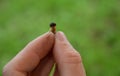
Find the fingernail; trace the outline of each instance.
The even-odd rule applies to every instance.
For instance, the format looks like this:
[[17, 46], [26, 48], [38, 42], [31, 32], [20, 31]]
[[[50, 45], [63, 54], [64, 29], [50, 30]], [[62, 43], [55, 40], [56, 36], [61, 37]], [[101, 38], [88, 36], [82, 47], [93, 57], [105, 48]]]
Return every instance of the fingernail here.
[[66, 41], [67, 40], [66, 37], [63, 32], [60, 31], [56, 33], [56, 38], [60, 40], [61, 41]]

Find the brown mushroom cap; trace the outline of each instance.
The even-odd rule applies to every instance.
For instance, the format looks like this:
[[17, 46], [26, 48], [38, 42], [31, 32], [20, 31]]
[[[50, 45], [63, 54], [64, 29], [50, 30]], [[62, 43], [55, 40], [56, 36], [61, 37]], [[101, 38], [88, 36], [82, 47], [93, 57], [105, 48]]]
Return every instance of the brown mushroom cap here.
[[51, 24], [50, 22], [50, 27], [55, 27], [56, 25], [56, 23], [52, 22]]

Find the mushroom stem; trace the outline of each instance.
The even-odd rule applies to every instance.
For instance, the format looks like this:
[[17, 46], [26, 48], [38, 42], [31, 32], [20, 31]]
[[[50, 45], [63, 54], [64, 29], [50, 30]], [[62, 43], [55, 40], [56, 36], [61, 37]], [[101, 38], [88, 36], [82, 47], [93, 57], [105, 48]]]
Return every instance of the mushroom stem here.
[[50, 31], [54, 33], [55, 35], [56, 31], [56, 23], [51, 23], [50, 26]]

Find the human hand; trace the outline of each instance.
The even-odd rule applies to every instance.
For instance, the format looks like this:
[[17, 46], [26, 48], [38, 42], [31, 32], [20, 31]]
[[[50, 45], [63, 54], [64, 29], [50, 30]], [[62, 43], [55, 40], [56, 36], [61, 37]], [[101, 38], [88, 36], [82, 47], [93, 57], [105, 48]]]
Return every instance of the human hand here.
[[3, 70], [3, 76], [49, 76], [49, 74], [55, 62], [56, 64], [56, 66], [55, 71], [53, 76], [86, 76], [82, 62], [80, 55], [71, 45], [68, 41], [64, 34], [61, 32], [57, 32], [55, 35], [51, 32], [49, 32], [37, 38], [31, 42], [19, 53], [6, 65], [5, 66]]

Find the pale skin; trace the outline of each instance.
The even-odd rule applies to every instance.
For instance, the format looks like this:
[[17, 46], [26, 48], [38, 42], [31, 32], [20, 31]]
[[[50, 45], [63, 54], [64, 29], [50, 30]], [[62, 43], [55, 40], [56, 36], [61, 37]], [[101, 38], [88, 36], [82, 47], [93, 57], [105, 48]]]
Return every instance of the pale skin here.
[[67, 39], [63, 32], [58, 32], [55, 34], [51, 33], [53, 32], [49, 32], [37, 38], [32, 41], [21, 51], [9, 62], [6, 64], [3, 70], [3, 76], [49, 76], [49, 74], [54, 64], [56, 64], [56, 66], [55, 71], [53, 76], [86, 76], [86, 74], [83, 66], [81, 57], [79, 53], [74, 49]]

